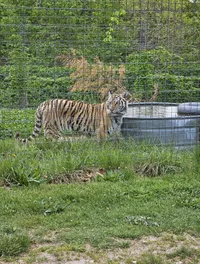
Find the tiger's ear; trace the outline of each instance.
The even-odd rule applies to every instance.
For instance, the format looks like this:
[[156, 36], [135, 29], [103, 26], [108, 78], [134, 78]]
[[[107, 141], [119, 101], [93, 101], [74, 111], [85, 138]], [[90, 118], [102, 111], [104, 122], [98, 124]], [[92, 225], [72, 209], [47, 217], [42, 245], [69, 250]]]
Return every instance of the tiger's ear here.
[[111, 100], [112, 98], [112, 94], [110, 90], [109, 89], [108, 96], [108, 100]]
[[128, 100], [132, 99], [132, 95], [127, 91], [124, 91], [121, 95], [124, 99]]

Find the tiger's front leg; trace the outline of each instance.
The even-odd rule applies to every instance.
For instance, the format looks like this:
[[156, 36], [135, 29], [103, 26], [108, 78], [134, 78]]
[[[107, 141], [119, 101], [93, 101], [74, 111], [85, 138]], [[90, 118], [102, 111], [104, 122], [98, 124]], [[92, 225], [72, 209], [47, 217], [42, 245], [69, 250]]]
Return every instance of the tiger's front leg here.
[[121, 132], [122, 131], [114, 131], [111, 136], [111, 139], [118, 142], [122, 140], [123, 138]]
[[101, 125], [99, 129], [97, 129], [96, 133], [97, 139], [97, 141], [101, 143], [102, 142], [106, 140], [107, 140], [108, 135], [108, 131], [105, 131], [104, 127], [102, 126]]

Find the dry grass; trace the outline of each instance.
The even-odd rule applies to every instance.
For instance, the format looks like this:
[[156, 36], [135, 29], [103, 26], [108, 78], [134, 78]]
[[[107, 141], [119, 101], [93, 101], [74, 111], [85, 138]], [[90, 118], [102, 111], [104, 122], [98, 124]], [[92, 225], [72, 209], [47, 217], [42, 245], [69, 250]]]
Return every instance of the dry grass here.
[[55, 175], [55, 177], [51, 179], [49, 183], [58, 184], [63, 184], [61, 183], [68, 184], [76, 182], [87, 182], [91, 181], [94, 177], [99, 176], [103, 178], [104, 178], [105, 169], [85, 169], [83, 170], [79, 170], [69, 173], [65, 174]]
[[[56, 61], [64, 66], [72, 70], [70, 77], [71, 81], [72, 79], [73, 84], [70, 90], [71, 92], [80, 91], [87, 91], [95, 92], [100, 95], [102, 102], [107, 98], [108, 91], [119, 93], [127, 92], [125, 83], [126, 79], [125, 72], [126, 74], [125, 64], [121, 64], [117, 66], [110, 64], [106, 64], [100, 61], [99, 57], [95, 57], [92, 63], [89, 63], [84, 56], [78, 54], [76, 50], [72, 50], [68, 55], [62, 54], [56, 56]], [[152, 97], [145, 101], [151, 102], [156, 101], [158, 94], [159, 89], [158, 88], [158, 84], [154, 84], [154, 87], [152, 87]], [[128, 101], [135, 102], [140, 102], [141, 100], [137, 94], [134, 94], [134, 96], [130, 95], [130, 100]]]
[[107, 95], [109, 90], [120, 93], [127, 91], [124, 83], [125, 79], [125, 65], [123, 64], [118, 67], [114, 66], [111, 64], [107, 65], [100, 61], [99, 57], [95, 57], [93, 63], [90, 64], [84, 56], [78, 55], [76, 51], [72, 50], [69, 54], [65, 55], [57, 55], [56, 60], [64, 66], [69, 68], [73, 70], [71, 74], [70, 73], [70, 78], [74, 83], [71, 89], [72, 92], [77, 91], [94, 91], [100, 94], [103, 101]]
[[[183, 264], [199, 263], [198, 259], [200, 255], [200, 239], [186, 234], [179, 236], [169, 233], [164, 233], [158, 237], [153, 236], [143, 237], [141, 239], [121, 241], [124, 245], [128, 243], [128, 247], [123, 247], [112, 250], [98, 250], [86, 244], [84, 248], [78, 248], [60, 243], [49, 243], [34, 245], [28, 254], [24, 254], [18, 262], [12, 261], [8, 262], [14, 264], [20, 263], [21, 264], [30, 263], [53, 264], [59, 263], [60, 264], [87, 264], [91, 263], [106, 264], [138, 264], [153, 263], [172, 264], [176, 263]], [[7, 264], [3, 260], [2, 264]]]

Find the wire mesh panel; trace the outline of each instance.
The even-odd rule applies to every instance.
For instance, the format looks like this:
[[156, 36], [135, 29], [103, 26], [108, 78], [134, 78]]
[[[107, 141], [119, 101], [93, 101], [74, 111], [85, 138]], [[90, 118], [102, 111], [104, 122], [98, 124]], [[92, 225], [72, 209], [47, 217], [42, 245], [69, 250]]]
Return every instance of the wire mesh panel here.
[[0, 0], [0, 263], [129, 263], [200, 263], [200, 148], [198, 144], [200, 137], [200, 0]]
[[[116, 0], [93, 0], [81, 1], [77, 0], [41, 1], [22, 1], [0, 0], [0, 8], [0, 107], [0, 139], [11, 137], [19, 130], [24, 135], [31, 134], [34, 126], [34, 113], [39, 104], [46, 100], [56, 98], [73, 100], [96, 104], [107, 100], [109, 91], [120, 94], [126, 90], [131, 94], [130, 103], [144, 104], [153, 102], [177, 104], [188, 102], [198, 102], [200, 97], [200, 41], [199, 37], [200, 25], [200, 1], [180, 0]], [[192, 143], [199, 141], [199, 118], [198, 114], [191, 118], [196, 120], [191, 129], [191, 138], [196, 138]], [[124, 118], [123, 128], [125, 131], [127, 118]], [[142, 128], [138, 127], [136, 131], [140, 134]], [[166, 126], [161, 132], [163, 137]], [[173, 113], [166, 118], [173, 118]], [[134, 110], [130, 118], [134, 118]], [[151, 118], [158, 118], [151, 114]], [[134, 137], [134, 132], [129, 134]]]

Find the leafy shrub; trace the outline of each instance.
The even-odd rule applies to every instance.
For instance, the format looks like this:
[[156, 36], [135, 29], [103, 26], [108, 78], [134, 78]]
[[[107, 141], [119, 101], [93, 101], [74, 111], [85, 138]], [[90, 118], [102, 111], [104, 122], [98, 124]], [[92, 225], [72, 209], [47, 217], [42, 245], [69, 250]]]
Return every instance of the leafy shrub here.
[[15, 133], [19, 132], [23, 135], [27, 135], [28, 133], [32, 133], [34, 125], [35, 115], [35, 110], [31, 109], [26, 109], [22, 110], [14, 109], [10, 110], [6, 109], [2, 109], [1, 111], [0, 109], [0, 139], [9, 138], [7, 137], [12, 137], [16, 134]]
[[140, 53], [134, 53], [129, 55], [127, 59], [126, 72], [126, 78], [128, 89], [135, 94], [135, 99], [147, 101], [151, 97], [154, 85], [158, 83], [158, 96], [157, 100], [162, 101], [174, 102], [193, 101], [197, 101], [200, 96], [200, 78], [198, 74], [193, 75], [199, 71], [193, 73], [192, 68], [189, 77], [188, 72], [186, 65], [181, 57], [175, 55], [167, 51], [166, 49], [161, 48], [157, 50], [145, 50]]
[[18, 74], [13, 69], [13, 68], [17, 69], [17, 65], [7, 66], [1, 67], [2, 73], [2, 80], [0, 84], [0, 92], [1, 96], [0, 99], [0, 103], [1, 107], [10, 107], [14, 108], [32, 106], [36, 107], [40, 103], [45, 100], [52, 98], [65, 98], [70, 85], [69, 74], [70, 71], [67, 68], [55, 66], [56, 67], [48, 67], [32, 65], [26, 65], [26, 69], [27, 73], [23, 78], [18, 76]]
[[160, 88], [158, 97], [160, 101], [175, 102], [182, 102], [199, 101], [200, 97], [200, 78], [196, 76], [190, 77], [186, 76], [179, 76], [168, 74], [164, 74], [157, 77], [158, 81], [160, 84]]

